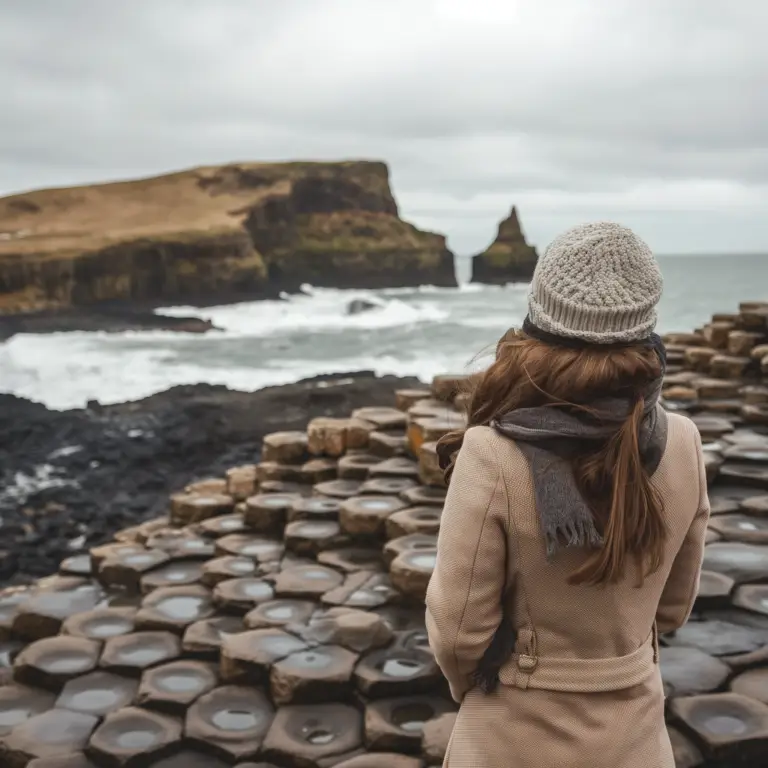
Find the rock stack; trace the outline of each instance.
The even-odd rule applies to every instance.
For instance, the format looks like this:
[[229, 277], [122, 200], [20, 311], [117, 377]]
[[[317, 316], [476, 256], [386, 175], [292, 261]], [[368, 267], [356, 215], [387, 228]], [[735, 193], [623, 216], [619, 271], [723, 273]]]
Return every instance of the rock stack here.
[[[222, 768], [236, 765], [242, 768], [422, 768], [441, 764], [457, 711], [428, 647], [422, 602], [436, 556], [436, 541], [445, 491], [436, 456], [436, 440], [463, 424], [459, 376], [441, 376], [428, 389], [398, 390], [393, 407], [362, 407], [343, 419], [314, 418], [304, 432], [279, 432], [265, 436], [260, 461], [190, 485], [170, 497], [167, 516], [116, 533], [113, 542], [62, 562], [59, 573], [28, 587], [0, 592], [0, 763], [9, 768]], [[749, 308], [727, 322], [732, 328], [669, 338], [671, 367], [664, 395], [669, 408], [690, 412], [705, 437], [713, 512], [703, 574], [693, 619], [675, 635], [662, 638], [661, 672], [669, 699], [668, 718], [678, 767], [763, 765], [768, 753], [768, 429], [760, 420], [760, 365], [751, 354], [763, 339], [754, 326], [741, 327], [756, 311]], [[715, 363], [717, 357], [748, 360], [732, 379], [737, 365]], [[701, 349], [714, 352], [703, 369]], [[748, 333], [752, 347], [736, 346]]]

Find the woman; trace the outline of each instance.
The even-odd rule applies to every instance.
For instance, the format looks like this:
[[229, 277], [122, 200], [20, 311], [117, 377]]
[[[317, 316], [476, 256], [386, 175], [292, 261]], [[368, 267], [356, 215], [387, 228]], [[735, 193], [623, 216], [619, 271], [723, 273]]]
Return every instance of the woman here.
[[659, 671], [657, 632], [669, 632], [685, 624], [696, 596], [709, 509], [700, 437], [690, 419], [665, 412], [658, 404], [665, 363], [663, 344], [653, 332], [663, 282], [650, 248], [628, 229], [611, 223], [578, 226], [555, 239], [538, 262], [529, 296], [529, 312], [521, 332], [510, 332], [499, 342], [495, 362], [474, 381], [468, 407], [468, 430], [443, 437], [439, 451], [449, 485], [439, 536], [437, 562], [427, 595], [427, 622], [430, 644], [460, 709], [444, 765], [459, 768], [675, 768], [664, 720], [664, 695]]

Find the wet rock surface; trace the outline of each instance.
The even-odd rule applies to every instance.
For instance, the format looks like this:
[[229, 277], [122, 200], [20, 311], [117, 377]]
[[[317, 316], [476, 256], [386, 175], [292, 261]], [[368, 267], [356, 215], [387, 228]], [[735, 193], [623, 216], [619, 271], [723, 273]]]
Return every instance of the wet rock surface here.
[[260, 459], [263, 437], [276, 430], [304, 432], [309, 419], [321, 416], [344, 416], [359, 407], [392, 404], [396, 387], [415, 386], [415, 379], [378, 378], [367, 372], [325, 376], [291, 385], [244, 393], [209, 385], [181, 386], [137, 402], [105, 406], [95, 403], [86, 409], [60, 412], [14, 396], [0, 394], [0, 534], [4, 551], [0, 559], [0, 583], [23, 583], [55, 571], [65, 558], [108, 540], [119, 529], [166, 513], [169, 494], [183, 490], [191, 481], [224, 474], [230, 468], [255, 463]]
[[[431, 392], [398, 394], [385, 403], [363, 402], [343, 412], [331, 411], [269, 434], [246, 452], [231, 444], [226, 459], [164, 491], [166, 500], [145, 518], [125, 519], [112, 540], [83, 543], [82, 553], [61, 552], [61, 574], [0, 594], [0, 674], [0, 755], [23, 767], [33, 758], [74, 761], [73, 768], [145, 765], [152, 768], [337, 766], [413, 768], [441, 764], [456, 710], [429, 648], [424, 623], [424, 593], [435, 563], [436, 545], [445, 493], [433, 468], [426, 472], [416, 461], [425, 439], [461, 421], [449, 399], [461, 377], [444, 377]], [[675, 408], [701, 418], [712, 468], [709, 479], [714, 513], [693, 618], [679, 632], [662, 637], [661, 672], [667, 695], [674, 751], [680, 765], [733, 766], [765, 744], [763, 711], [768, 663], [768, 546], [762, 540], [768, 497], [746, 468], [768, 469], [765, 435], [724, 399], [740, 397], [741, 388], [717, 386], [711, 372], [685, 371], [696, 398], [677, 398]], [[46, 739], [33, 739], [40, 723], [51, 730]]]

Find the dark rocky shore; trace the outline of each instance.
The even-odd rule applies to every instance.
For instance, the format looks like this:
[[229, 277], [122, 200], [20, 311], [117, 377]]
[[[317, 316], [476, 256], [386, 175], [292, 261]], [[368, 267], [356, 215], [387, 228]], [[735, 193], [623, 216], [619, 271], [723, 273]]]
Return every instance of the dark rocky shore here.
[[280, 430], [302, 429], [314, 417], [343, 415], [363, 405], [390, 405], [395, 389], [415, 385], [414, 379], [378, 378], [368, 371], [314, 378], [294, 384], [244, 394], [221, 386], [201, 385], [178, 387], [132, 403], [60, 412], [15, 396], [0, 394], [0, 584], [17, 584], [55, 572], [61, 559], [109, 539], [115, 530], [165, 513], [169, 494], [193, 480], [222, 474], [227, 467], [259, 461], [263, 435]]

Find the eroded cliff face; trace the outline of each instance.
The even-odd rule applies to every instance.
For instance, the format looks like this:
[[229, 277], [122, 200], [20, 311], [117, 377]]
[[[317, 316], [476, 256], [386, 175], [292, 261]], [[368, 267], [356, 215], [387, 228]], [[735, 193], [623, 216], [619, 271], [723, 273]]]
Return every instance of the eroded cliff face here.
[[484, 252], [473, 257], [472, 262], [472, 282], [495, 284], [503, 284], [511, 282], [527, 282], [531, 280], [537, 261], [537, 253], [535, 248], [527, 243], [521, 228], [516, 207], [513, 207], [509, 216], [500, 223], [496, 239]]
[[442, 236], [421, 231], [399, 218], [385, 163], [363, 161], [342, 163], [241, 164], [203, 168], [139, 181], [35, 192], [0, 199], [0, 313], [24, 312], [118, 301], [154, 303], [228, 300], [235, 297], [275, 296], [281, 290], [296, 290], [303, 282], [326, 287], [372, 288], [426, 284], [455, 285], [453, 258]]

